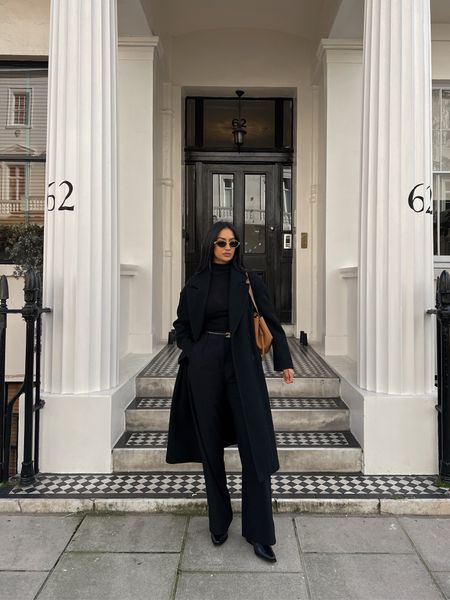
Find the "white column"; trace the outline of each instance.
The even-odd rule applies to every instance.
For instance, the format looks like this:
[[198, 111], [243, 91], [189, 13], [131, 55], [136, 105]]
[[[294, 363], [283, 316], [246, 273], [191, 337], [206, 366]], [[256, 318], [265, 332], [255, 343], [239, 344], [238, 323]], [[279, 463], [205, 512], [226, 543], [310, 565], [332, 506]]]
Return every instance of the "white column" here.
[[118, 303], [119, 285], [116, 142], [116, 89], [117, 33], [115, 0], [52, 0], [49, 60], [49, 90], [47, 168], [48, 199], [45, 224], [44, 285], [44, 304], [52, 308], [52, 314], [45, 319], [43, 384], [45, 392], [54, 394], [83, 393], [109, 389], [118, 383]]
[[[424, 312], [434, 305], [432, 239], [432, 214], [426, 210], [430, 207], [431, 165], [431, 53], [429, 0], [366, 0], [364, 43], [363, 124], [359, 283], [359, 344], [358, 385], [367, 390], [392, 394], [423, 394], [432, 392], [434, 373], [432, 346], [432, 321]], [[415, 199], [414, 210], [408, 205], [408, 196], [416, 185], [416, 196], [424, 196], [425, 209], [420, 212], [421, 200]]]

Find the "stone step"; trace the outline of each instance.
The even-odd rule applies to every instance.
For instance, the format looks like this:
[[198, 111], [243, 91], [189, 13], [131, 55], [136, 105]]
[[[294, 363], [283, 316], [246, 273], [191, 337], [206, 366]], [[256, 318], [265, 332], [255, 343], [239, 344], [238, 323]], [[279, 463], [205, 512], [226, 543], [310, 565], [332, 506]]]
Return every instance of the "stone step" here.
[[[362, 467], [362, 451], [353, 435], [349, 431], [341, 432], [310, 431], [306, 432], [276, 431], [277, 448], [281, 472], [360, 472]], [[154, 432], [125, 432], [121, 437], [113, 449], [113, 472], [186, 471], [199, 471], [199, 463], [168, 464], [165, 460], [167, 439], [167, 432], [162, 431]], [[225, 448], [225, 466], [227, 471], [232, 472], [242, 471], [238, 449], [236, 445]]]
[[[281, 376], [279, 377], [266, 377], [267, 388], [270, 396], [275, 397], [291, 397], [332, 398], [340, 395], [340, 382], [338, 377], [297, 377], [292, 384], [285, 384]], [[136, 395], [139, 397], [155, 397], [159, 396], [164, 397], [169, 397], [172, 395], [175, 382], [175, 377], [167, 376], [148, 376], [142, 375], [136, 378]]]
[[[275, 430], [284, 431], [345, 431], [349, 429], [349, 410], [343, 401], [339, 398], [304, 398], [279, 397], [270, 399], [273, 421]], [[130, 432], [149, 431], [167, 431], [168, 427], [171, 398], [167, 397], [139, 397], [134, 399], [126, 409], [126, 430]]]

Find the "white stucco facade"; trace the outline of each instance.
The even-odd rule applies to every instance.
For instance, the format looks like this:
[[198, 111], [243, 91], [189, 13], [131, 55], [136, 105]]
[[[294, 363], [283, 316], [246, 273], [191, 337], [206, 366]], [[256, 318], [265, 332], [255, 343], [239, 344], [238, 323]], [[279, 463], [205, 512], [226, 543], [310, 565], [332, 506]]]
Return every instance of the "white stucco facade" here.
[[[428, 302], [432, 308], [434, 293], [432, 278], [448, 265], [446, 257], [432, 258], [431, 224], [414, 226], [414, 239], [408, 242], [409, 213], [378, 203], [378, 210], [386, 211], [389, 240], [398, 232], [399, 246], [390, 246], [373, 223], [373, 211], [364, 211], [371, 196], [379, 200], [377, 184], [365, 171], [384, 165], [392, 189], [399, 171], [392, 157], [374, 155], [380, 132], [399, 114], [407, 128], [410, 105], [401, 104], [406, 84], [394, 70], [383, 79], [379, 73], [393, 63], [384, 46], [373, 41], [369, 58], [366, 45], [370, 26], [384, 18], [409, 58], [415, 49], [424, 60], [415, 67], [416, 86], [426, 95], [432, 81], [450, 81], [450, 9], [442, 2], [429, 0], [411, 0], [409, 10], [421, 35], [413, 38], [403, 22], [385, 11], [384, 0], [370, 0], [370, 16], [349, 0], [323, 4], [319, 11], [306, 2], [291, 2], [278, 20], [271, 18], [271, 0], [242, 8], [239, 27], [233, 26], [233, 6], [203, 6], [200, 0], [172, 15], [161, 0], [117, 1], [104, 2], [111, 9], [98, 12], [98, 31], [111, 33], [108, 44], [80, 44], [60, 32], [75, 28], [73, 3], [60, 0], [0, 2], [7, 17], [0, 24], [0, 59], [43, 59], [50, 55], [50, 91], [59, 76], [49, 107], [49, 131], [63, 131], [57, 146], [48, 141], [47, 182], [53, 180], [56, 162], [69, 158], [75, 140], [83, 139], [90, 151], [81, 150], [88, 172], [94, 164], [101, 166], [99, 212], [78, 222], [71, 234], [83, 242], [69, 263], [54, 261], [72, 226], [46, 223], [46, 290], [91, 265], [84, 242], [102, 235], [100, 269], [113, 275], [106, 278], [92, 269], [76, 323], [83, 323], [94, 314], [108, 336], [95, 337], [95, 327], [87, 327], [82, 342], [86, 348], [98, 338], [98, 363], [89, 361], [95, 374], [84, 387], [57, 386], [53, 377], [79, 381], [75, 365], [64, 360], [57, 344], [63, 342], [76, 350], [73, 340], [81, 332], [64, 333], [64, 319], [71, 321], [80, 299], [46, 297], [55, 312], [46, 319], [43, 394], [48, 402], [42, 416], [41, 470], [49, 472], [110, 472], [111, 449], [123, 430], [124, 408], [133, 397], [135, 375], [165, 343], [175, 315], [184, 272], [184, 241], [182, 235], [184, 203], [184, 97], [191, 95], [230, 96], [240, 87], [250, 96], [294, 98], [294, 113], [292, 322], [287, 329], [296, 335], [305, 330], [310, 342], [341, 376], [341, 396], [351, 410], [351, 430], [363, 448], [365, 473], [436, 473], [438, 469], [434, 376], [434, 319], [423, 312]], [[92, 102], [70, 109], [81, 114], [94, 110], [112, 117], [102, 124], [102, 146], [97, 143], [100, 125], [93, 125], [90, 141], [83, 138], [83, 121], [63, 125], [60, 108], [69, 106], [83, 80], [54, 70], [55, 58], [65, 51], [71, 61], [88, 60], [100, 69], [109, 64], [102, 81], [111, 89], [109, 99], [92, 92]], [[414, 182], [431, 178], [430, 104], [415, 98], [416, 139], [421, 134], [423, 155], [405, 178]], [[383, 354], [389, 346], [390, 365], [423, 373], [419, 382], [387, 386], [383, 379], [363, 375], [362, 365], [374, 365], [375, 353]], [[387, 282], [382, 267], [376, 276], [362, 259], [369, 251], [378, 257], [387, 247], [399, 265], [406, 265], [400, 279], [401, 301], [385, 294]], [[378, 124], [369, 123], [368, 100], [391, 98]], [[20, 334], [8, 356], [10, 376], [20, 374]], [[417, 311], [399, 335], [393, 327], [408, 309]], [[407, 156], [409, 142], [400, 133], [390, 141]], [[390, 324], [373, 317], [384, 301], [389, 308]], [[406, 259], [413, 251], [424, 260], [415, 272]], [[56, 13], [61, 20], [58, 40], [50, 29]], [[93, 16], [78, 3], [80, 24]], [[372, 337], [363, 334], [364, 322], [373, 324]], [[108, 298], [107, 305], [97, 304], [93, 314], [94, 298]], [[72, 94], [65, 99], [65, 85], [70, 79]], [[301, 234], [308, 234], [307, 247], [300, 247]], [[391, 77], [391, 89], [377, 89]], [[92, 190], [92, 175], [87, 175], [87, 187]], [[403, 197], [409, 182], [397, 192]]]

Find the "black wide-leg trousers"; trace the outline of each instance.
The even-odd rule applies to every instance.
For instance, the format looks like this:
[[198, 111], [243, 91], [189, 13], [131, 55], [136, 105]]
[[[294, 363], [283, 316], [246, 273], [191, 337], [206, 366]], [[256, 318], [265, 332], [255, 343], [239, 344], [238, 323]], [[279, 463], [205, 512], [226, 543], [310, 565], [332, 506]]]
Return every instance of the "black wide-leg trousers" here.
[[271, 500], [271, 485], [270, 476], [262, 482], [258, 480], [252, 456], [233, 364], [230, 338], [224, 336], [205, 332], [193, 347], [188, 363], [188, 374], [201, 452], [208, 504], [209, 530], [217, 534], [225, 533], [230, 526], [233, 516], [225, 469], [222, 427], [226, 421], [225, 412], [231, 409], [242, 467], [242, 535], [255, 542], [272, 545], [276, 542]]

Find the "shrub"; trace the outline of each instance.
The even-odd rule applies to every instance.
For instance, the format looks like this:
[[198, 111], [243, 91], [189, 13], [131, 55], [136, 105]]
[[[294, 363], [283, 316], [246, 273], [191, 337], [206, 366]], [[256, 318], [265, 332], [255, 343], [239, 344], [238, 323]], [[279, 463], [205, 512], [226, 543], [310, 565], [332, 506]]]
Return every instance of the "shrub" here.
[[43, 247], [44, 231], [43, 227], [37, 224], [17, 224], [15, 225], [0, 225], [0, 239], [4, 246], [4, 256], [7, 261], [15, 264], [14, 276], [18, 277], [23, 275], [28, 268], [32, 267], [37, 271], [42, 272], [43, 260]]

